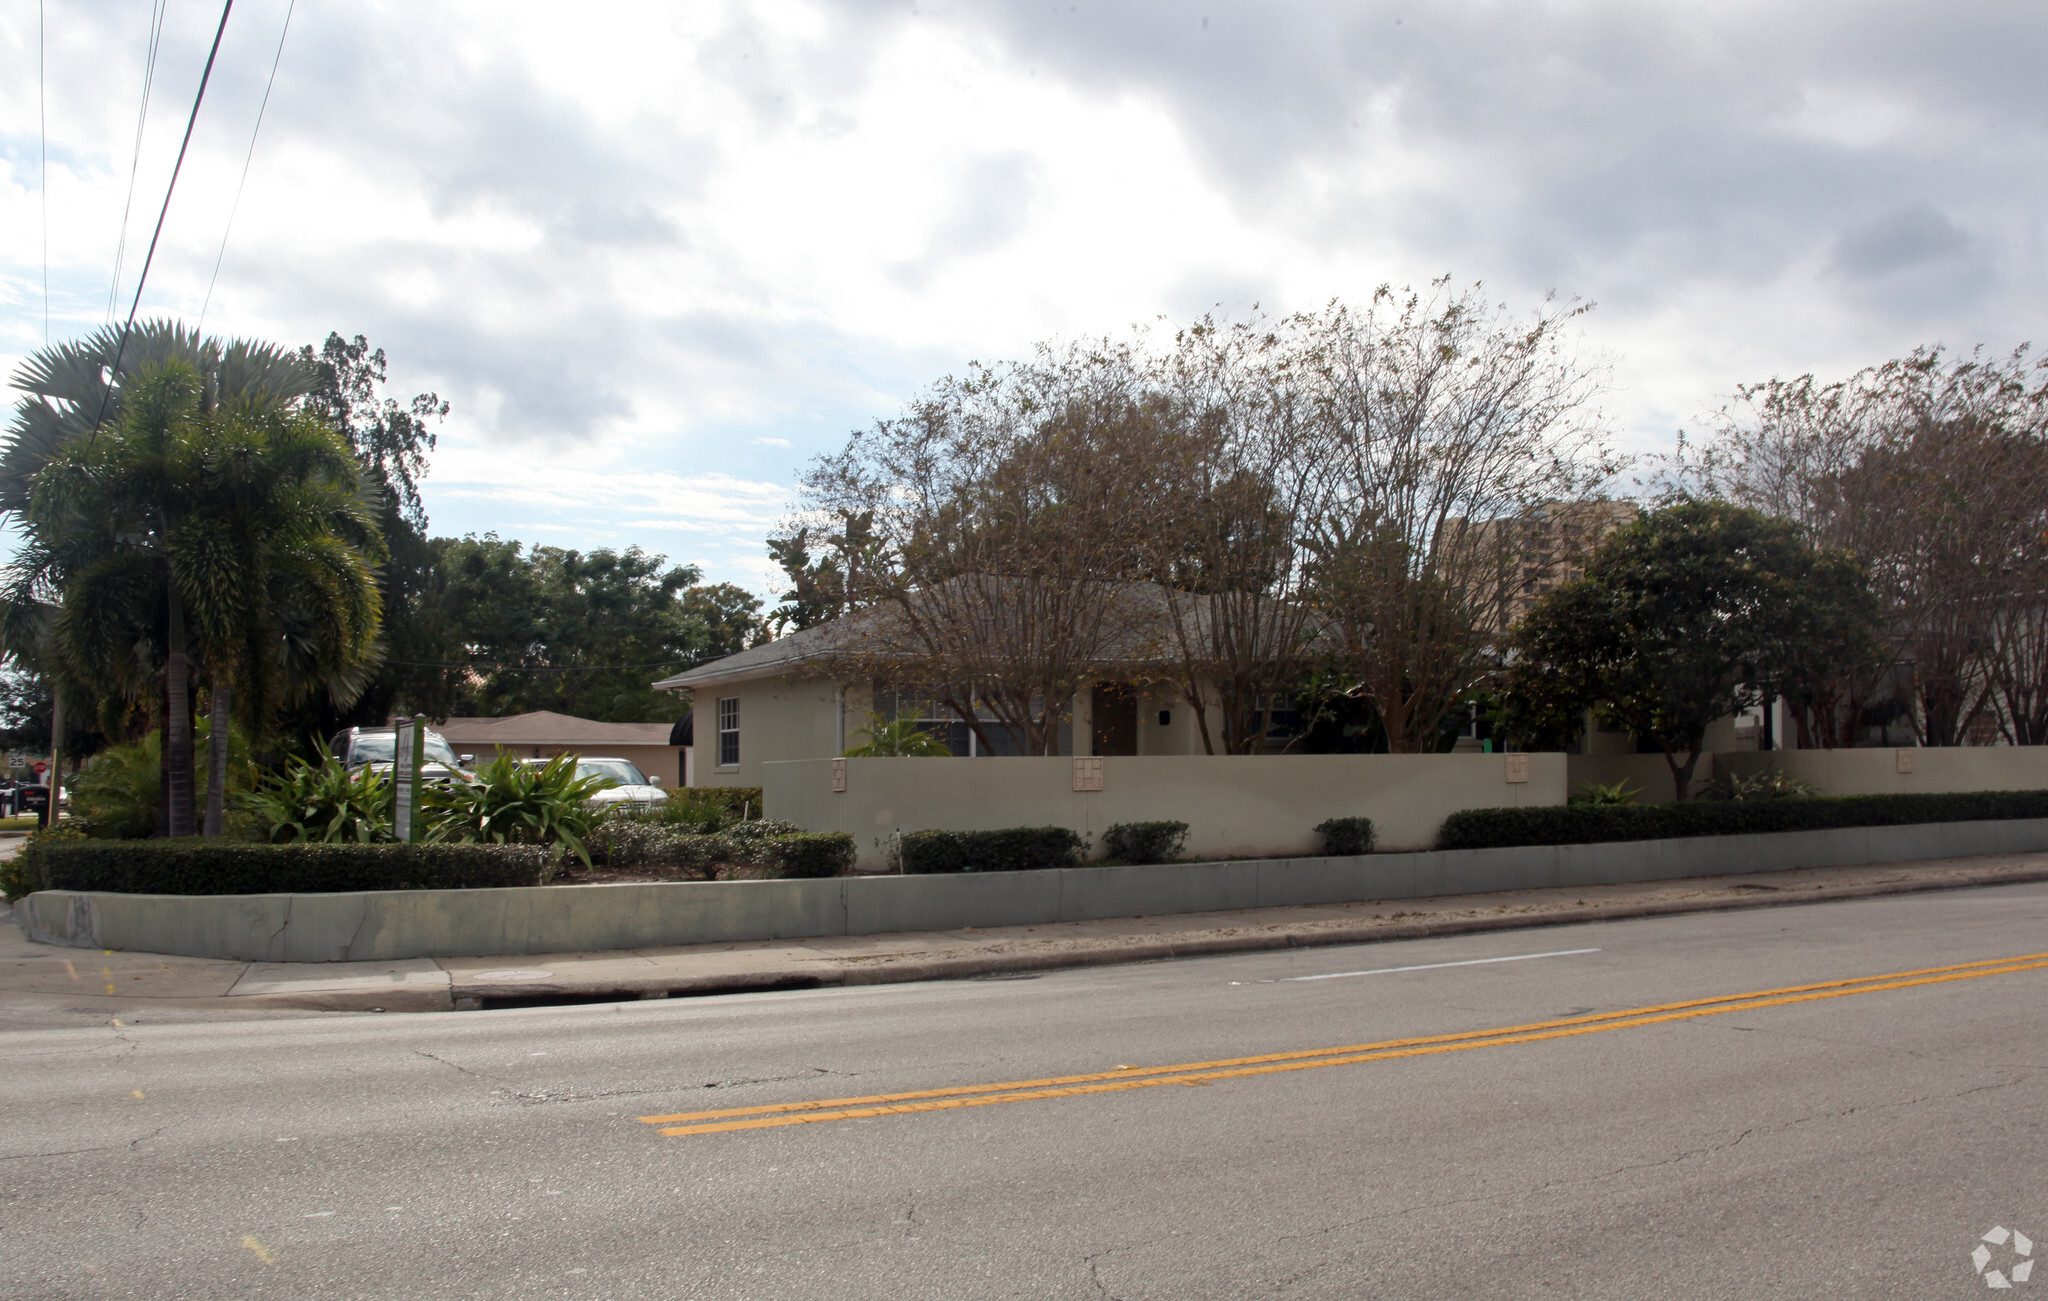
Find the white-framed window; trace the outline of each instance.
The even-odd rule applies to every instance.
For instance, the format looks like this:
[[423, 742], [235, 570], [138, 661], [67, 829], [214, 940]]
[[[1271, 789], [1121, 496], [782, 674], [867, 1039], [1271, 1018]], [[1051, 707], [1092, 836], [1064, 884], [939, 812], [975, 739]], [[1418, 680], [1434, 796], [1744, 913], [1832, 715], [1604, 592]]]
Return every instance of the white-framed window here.
[[717, 700], [718, 762], [719, 767], [734, 767], [738, 765], [740, 753], [739, 724], [739, 698], [728, 697]]

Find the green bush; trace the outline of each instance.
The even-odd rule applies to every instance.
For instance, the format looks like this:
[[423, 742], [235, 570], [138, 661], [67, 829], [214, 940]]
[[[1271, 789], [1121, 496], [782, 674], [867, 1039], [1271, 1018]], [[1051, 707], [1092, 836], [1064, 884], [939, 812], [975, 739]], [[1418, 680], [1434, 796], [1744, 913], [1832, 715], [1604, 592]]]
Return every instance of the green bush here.
[[[88, 837], [123, 839], [150, 837], [156, 830], [160, 795], [161, 731], [153, 730], [137, 741], [104, 749], [70, 782], [72, 814]], [[236, 810], [242, 793], [253, 784], [254, 767], [249, 761], [249, 745], [238, 730], [230, 728], [226, 790], [227, 808]], [[194, 726], [194, 809], [204, 808], [210, 774], [210, 719], [200, 718]]]
[[1589, 782], [1582, 784], [1578, 792], [1570, 796], [1568, 803], [1574, 805], [1617, 806], [1635, 806], [1640, 789], [1630, 786], [1625, 780], [1607, 784]]
[[1438, 839], [1438, 848], [1453, 849], [1585, 843], [1859, 827], [2048, 817], [2048, 790], [1709, 801], [1623, 806], [1586, 805], [1466, 810], [1447, 817]]
[[1031, 870], [1075, 866], [1087, 842], [1079, 834], [1061, 826], [980, 831], [912, 831], [901, 836], [901, 858], [903, 871], [908, 874]]
[[800, 833], [803, 829], [793, 822], [770, 819], [756, 819], [734, 823], [726, 828], [723, 834], [742, 843], [751, 844], [770, 838]]
[[821, 878], [848, 875], [853, 871], [856, 855], [855, 843], [851, 834], [840, 832], [797, 832], [769, 837], [757, 843], [757, 861], [782, 879]]
[[1813, 785], [1775, 769], [1766, 769], [1749, 778], [1734, 774], [1713, 783], [1710, 789], [1710, 797], [1738, 801], [1749, 801], [1812, 797], [1820, 793]]
[[701, 786], [680, 789], [672, 793], [668, 804], [675, 805], [680, 800], [685, 802], [682, 807], [710, 809], [718, 811], [725, 822], [730, 822], [761, 817], [763, 808], [763, 792], [761, 787], [743, 787]]
[[264, 844], [198, 837], [140, 841], [47, 841], [26, 847], [21, 853], [34, 888], [184, 895], [288, 893], [532, 886], [544, 883], [553, 854], [542, 846], [465, 844]]
[[423, 796], [428, 840], [492, 844], [561, 845], [588, 866], [591, 860], [584, 841], [601, 814], [587, 803], [595, 793], [613, 784], [608, 778], [578, 777], [576, 755], [562, 753], [544, 764], [521, 764], [506, 750], [476, 772], [474, 781], [427, 786]]
[[670, 797], [645, 803], [626, 801], [612, 805], [604, 814], [608, 822], [653, 822], [709, 835], [738, 822], [741, 811], [748, 811], [757, 817], [762, 809], [759, 787], [742, 787], [744, 791], [755, 798], [728, 802], [717, 787], [682, 787], [670, 792]]
[[80, 819], [68, 818], [51, 826], [33, 831], [25, 838], [23, 848], [11, 858], [0, 863], [0, 894], [9, 903], [42, 888], [33, 851], [36, 847], [81, 842], [89, 838], [85, 829], [78, 825]]
[[388, 776], [364, 765], [351, 774], [321, 744], [317, 748], [318, 764], [295, 759], [241, 799], [242, 806], [257, 819], [265, 839], [273, 843], [380, 843], [394, 840], [395, 788]]
[[1374, 850], [1376, 834], [1373, 822], [1368, 816], [1329, 818], [1312, 829], [1324, 838], [1325, 854], [1332, 856], [1353, 856], [1369, 854]]
[[1190, 825], [1180, 821], [1160, 820], [1109, 825], [1104, 834], [1104, 849], [1107, 856], [1134, 865], [1168, 862], [1177, 857], [1184, 846]]

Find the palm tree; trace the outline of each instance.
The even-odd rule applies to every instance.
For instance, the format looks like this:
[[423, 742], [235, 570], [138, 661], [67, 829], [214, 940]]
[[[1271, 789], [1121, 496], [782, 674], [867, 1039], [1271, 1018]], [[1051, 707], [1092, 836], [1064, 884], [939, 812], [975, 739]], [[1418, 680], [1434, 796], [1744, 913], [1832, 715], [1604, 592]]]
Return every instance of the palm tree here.
[[201, 378], [201, 406], [209, 409], [223, 400], [282, 406], [311, 392], [318, 378], [309, 363], [293, 352], [263, 341], [208, 339], [172, 320], [158, 319], [136, 324], [123, 345], [120, 330], [109, 326], [77, 340], [50, 346], [30, 356], [16, 371], [11, 384], [23, 393], [5, 439], [0, 441], [0, 517], [25, 511], [34, 477], [54, 455], [120, 416], [136, 378], [174, 361], [186, 364]]
[[[212, 690], [216, 735], [224, 735], [236, 682], [248, 685], [244, 715], [260, 720], [291, 690], [345, 679], [375, 659], [379, 610], [374, 575], [376, 502], [345, 442], [308, 416], [281, 407], [272, 392], [227, 390], [180, 359], [131, 376], [123, 387], [120, 418], [91, 436], [64, 441], [32, 476], [20, 516], [28, 538], [8, 578], [13, 600], [61, 594], [55, 641], [74, 673], [89, 674], [132, 699], [152, 699], [161, 685], [165, 760], [164, 830], [175, 837], [193, 830], [192, 655], [196, 650]], [[219, 830], [226, 746], [214, 747], [206, 830]]]

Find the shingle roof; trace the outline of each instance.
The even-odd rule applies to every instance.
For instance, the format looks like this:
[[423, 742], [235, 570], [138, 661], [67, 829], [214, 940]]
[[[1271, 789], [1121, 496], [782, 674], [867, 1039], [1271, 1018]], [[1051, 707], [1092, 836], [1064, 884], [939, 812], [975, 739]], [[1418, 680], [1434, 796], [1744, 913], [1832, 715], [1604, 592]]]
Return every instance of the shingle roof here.
[[517, 715], [497, 717], [451, 717], [434, 729], [451, 743], [510, 745], [671, 745], [673, 723], [610, 723], [548, 711], [534, 711]]
[[[917, 652], [894, 626], [896, 616], [887, 606], [869, 608], [696, 667], [651, 684], [657, 690], [683, 690], [781, 675], [805, 663], [831, 660], [835, 655], [886, 656], [895, 650], [907, 657]], [[1127, 615], [1106, 633], [1101, 661], [1107, 665], [1171, 662], [1174, 641], [1165, 588], [1148, 581], [1120, 582], [1119, 601]], [[1210, 598], [1192, 597], [1193, 606], [1182, 606], [1186, 632], [1198, 643], [1207, 637], [1206, 622], [1213, 614]], [[1312, 628], [1310, 646], [1333, 645], [1334, 632], [1326, 625]]]

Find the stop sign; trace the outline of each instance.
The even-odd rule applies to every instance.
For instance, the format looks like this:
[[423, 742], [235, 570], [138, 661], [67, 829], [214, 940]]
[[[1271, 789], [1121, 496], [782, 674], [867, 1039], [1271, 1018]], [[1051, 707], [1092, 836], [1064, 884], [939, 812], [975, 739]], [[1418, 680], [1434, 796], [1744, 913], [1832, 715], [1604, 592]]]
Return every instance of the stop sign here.
[[48, 764], [43, 761], [37, 761], [32, 766], [32, 770], [39, 775], [48, 771]]

